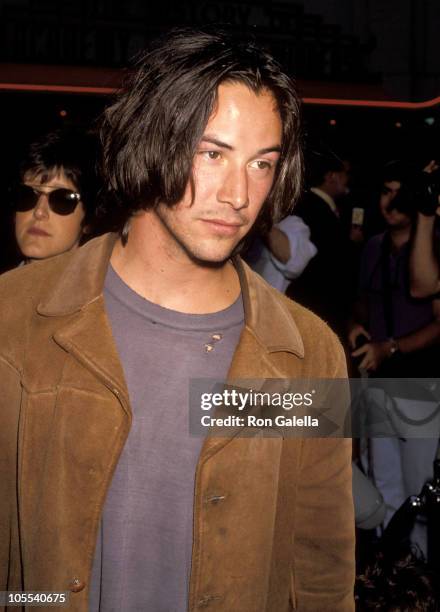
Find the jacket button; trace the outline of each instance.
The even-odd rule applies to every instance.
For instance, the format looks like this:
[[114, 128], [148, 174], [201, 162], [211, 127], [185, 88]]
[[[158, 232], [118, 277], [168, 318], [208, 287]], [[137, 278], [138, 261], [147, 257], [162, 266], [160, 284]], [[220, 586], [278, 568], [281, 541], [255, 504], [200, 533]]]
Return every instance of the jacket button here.
[[227, 497], [224, 495], [218, 495], [214, 494], [205, 498], [205, 500], [206, 502], [211, 504], [216, 505], [221, 501], [222, 501]]
[[69, 590], [74, 593], [82, 591], [85, 587], [85, 582], [82, 581], [75, 577], [76, 578], [73, 578], [69, 585]]

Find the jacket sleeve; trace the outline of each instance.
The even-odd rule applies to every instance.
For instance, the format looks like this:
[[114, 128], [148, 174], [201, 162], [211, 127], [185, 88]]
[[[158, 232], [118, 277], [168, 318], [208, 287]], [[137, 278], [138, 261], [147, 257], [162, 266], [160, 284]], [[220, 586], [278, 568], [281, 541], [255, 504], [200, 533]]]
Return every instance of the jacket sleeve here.
[[[295, 609], [301, 612], [354, 612], [355, 545], [351, 463], [351, 439], [339, 438], [312, 438], [303, 440], [300, 476], [297, 491], [297, 499], [293, 546], [293, 569], [292, 584]], [[333, 378], [346, 378], [345, 358], [340, 347], [338, 364]]]
[[0, 355], [0, 492], [0, 590], [8, 590], [21, 589], [21, 572], [18, 530], [17, 494], [17, 448], [19, 416], [21, 399], [21, 388], [19, 372], [11, 364]]

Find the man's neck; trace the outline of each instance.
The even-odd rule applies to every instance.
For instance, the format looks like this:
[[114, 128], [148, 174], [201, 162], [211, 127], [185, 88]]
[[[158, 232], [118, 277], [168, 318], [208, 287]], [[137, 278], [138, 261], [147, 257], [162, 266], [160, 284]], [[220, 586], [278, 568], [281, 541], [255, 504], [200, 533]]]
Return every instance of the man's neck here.
[[391, 244], [394, 251], [398, 251], [405, 244], [409, 241], [411, 233], [411, 227], [405, 227], [403, 228], [390, 228], [389, 232], [391, 239]]
[[218, 266], [207, 266], [192, 260], [182, 249], [177, 248], [172, 252], [163, 246], [160, 232], [156, 231], [149, 215], [141, 214], [131, 220], [128, 242], [124, 247], [119, 239], [116, 243], [111, 258], [111, 265], [123, 281], [132, 289], [147, 300], [168, 309], [191, 314], [206, 314], [223, 310], [235, 302], [241, 292], [238, 275], [232, 263], [228, 261]]

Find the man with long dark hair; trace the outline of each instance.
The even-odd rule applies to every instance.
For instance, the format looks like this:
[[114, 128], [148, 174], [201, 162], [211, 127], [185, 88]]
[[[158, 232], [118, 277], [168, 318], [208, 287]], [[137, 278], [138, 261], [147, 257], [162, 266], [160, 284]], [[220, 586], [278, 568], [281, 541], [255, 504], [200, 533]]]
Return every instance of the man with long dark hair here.
[[351, 495], [351, 443], [340, 439], [286, 439], [253, 432], [249, 435], [202, 438], [187, 433], [190, 379], [338, 378], [346, 376], [344, 355], [334, 334], [316, 317], [278, 293], [245, 266], [236, 254], [254, 224], [270, 225], [284, 216], [301, 191], [301, 170], [299, 101], [292, 81], [269, 55], [250, 43], [238, 43], [224, 35], [179, 30], [155, 45], [140, 61], [136, 73], [102, 120], [103, 170], [108, 188], [108, 202], [119, 221], [118, 232], [93, 240], [79, 250], [3, 277], [0, 286], [3, 307], [0, 346], [3, 423], [0, 443], [5, 467], [1, 511], [3, 589], [69, 590], [72, 609], [174, 611], [209, 609], [233, 612], [307, 610], [353, 611], [353, 513]]

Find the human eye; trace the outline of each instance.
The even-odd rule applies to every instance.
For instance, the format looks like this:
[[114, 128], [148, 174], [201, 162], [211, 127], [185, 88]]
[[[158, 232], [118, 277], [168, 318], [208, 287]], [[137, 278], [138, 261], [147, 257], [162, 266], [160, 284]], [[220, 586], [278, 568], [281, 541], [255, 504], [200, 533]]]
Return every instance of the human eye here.
[[273, 170], [275, 166], [275, 162], [274, 162], [270, 160], [260, 159], [252, 162], [250, 165], [251, 168], [258, 171], [267, 173]]
[[212, 161], [219, 160], [221, 157], [221, 152], [216, 150], [200, 150], [199, 153], [201, 156], [208, 160], [214, 160]]

